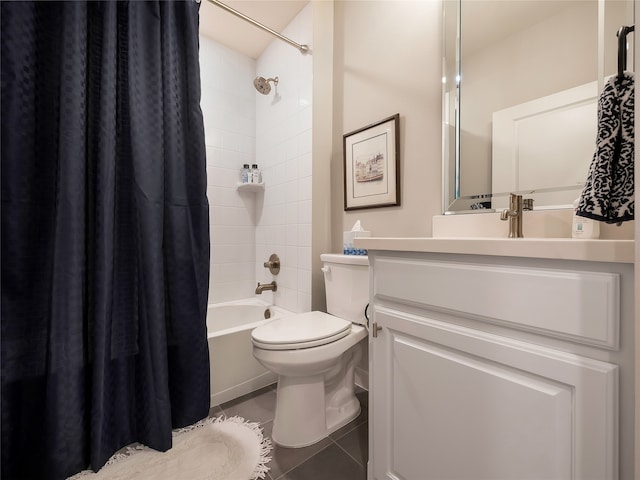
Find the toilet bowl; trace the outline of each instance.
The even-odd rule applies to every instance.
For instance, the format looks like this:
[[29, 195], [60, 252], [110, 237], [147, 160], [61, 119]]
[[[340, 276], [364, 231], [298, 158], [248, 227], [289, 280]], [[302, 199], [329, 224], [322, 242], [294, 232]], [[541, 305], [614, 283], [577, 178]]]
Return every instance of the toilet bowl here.
[[[314, 311], [280, 318], [254, 329], [252, 335], [254, 357], [266, 368], [278, 375], [276, 410], [272, 434], [273, 442], [286, 447], [303, 447], [315, 443], [356, 418], [360, 412], [360, 404], [355, 395], [355, 370], [362, 356], [363, 341], [368, 335], [364, 310], [368, 300], [368, 257], [325, 254], [321, 256], [324, 266], [328, 313]], [[338, 311], [340, 315], [330, 314]]]

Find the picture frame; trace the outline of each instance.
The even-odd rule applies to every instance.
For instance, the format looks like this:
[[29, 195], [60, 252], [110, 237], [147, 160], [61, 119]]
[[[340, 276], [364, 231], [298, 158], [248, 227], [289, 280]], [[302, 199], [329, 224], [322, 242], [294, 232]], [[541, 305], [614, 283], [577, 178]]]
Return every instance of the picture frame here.
[[400, 186], [399, 114], [395, 114], [380, 121], [343, 135], [344, 169], [344, 211], [352, 210], [401, 205]]

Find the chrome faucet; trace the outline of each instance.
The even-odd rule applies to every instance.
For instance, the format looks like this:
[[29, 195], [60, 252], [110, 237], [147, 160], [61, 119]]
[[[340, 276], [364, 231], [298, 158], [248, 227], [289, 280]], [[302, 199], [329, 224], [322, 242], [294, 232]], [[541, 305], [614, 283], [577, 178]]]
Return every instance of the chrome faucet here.
[[257, 288], [256, 286], [255, 294], [260, 294], [264, 291], [266, 290], [271, 291], [277, 291], [277, 285], [275, 281], [272, 281], [271, 283], [265, 284], [258, 283]]
[[500, 219], [504, 221], [509, 220], [509, 231], [508, 238], [523, 238], [522, 225], [523, 200], [522, 195], [518, 195], [511, 193], [509, 197], [509, 208], [502, 211], [501, 214]]

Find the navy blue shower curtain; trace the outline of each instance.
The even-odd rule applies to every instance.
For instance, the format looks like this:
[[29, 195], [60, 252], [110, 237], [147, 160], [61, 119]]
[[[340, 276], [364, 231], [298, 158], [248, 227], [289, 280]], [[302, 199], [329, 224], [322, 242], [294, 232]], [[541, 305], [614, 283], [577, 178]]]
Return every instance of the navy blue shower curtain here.
[[162, 451], [171, 448], [171, 429], [188, 425], [206, 416], [209, 409], [209, 363], [205, 325], [209, 270], [209, 234], [203, 122], [200, 107], [200, 88], [197, 2], [1, 2], [1, 251], [2, 255], [1, 352], [2, 479], [62, 479], [90, 466], [97, 471], [117, 449], [136, 441]]

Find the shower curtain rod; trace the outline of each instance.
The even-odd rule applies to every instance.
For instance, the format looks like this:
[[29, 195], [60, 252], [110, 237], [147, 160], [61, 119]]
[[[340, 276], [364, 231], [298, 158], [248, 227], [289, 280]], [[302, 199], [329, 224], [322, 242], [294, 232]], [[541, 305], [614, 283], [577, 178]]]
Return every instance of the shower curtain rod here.
[[303, 44], [299, 44], [268, 27], [247, 16], [240, 12], [217, 0], [207, 0], [211, 3], [227, 11], [273, 35], [293, 46], [299, 50], [302, 54], [306, 54], [309, 50], [308, 46]]

